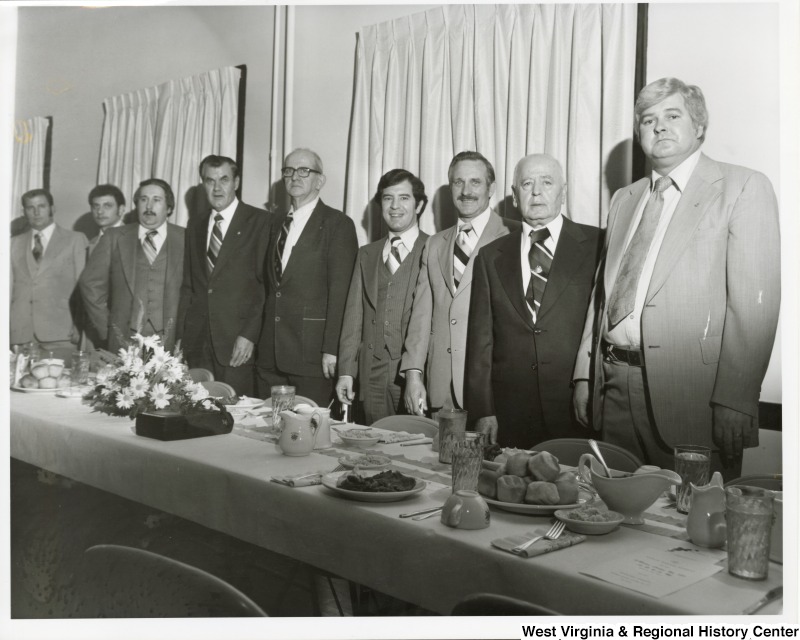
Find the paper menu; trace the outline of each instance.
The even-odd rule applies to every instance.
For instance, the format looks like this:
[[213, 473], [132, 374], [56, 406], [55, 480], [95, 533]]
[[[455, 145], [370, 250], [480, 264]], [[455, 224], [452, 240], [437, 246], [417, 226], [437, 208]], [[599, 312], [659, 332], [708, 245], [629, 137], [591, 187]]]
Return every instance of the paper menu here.
[[673, 593], [694, 583], [702, 580], [722, 570], [723, 566], [719, 561], [725, 557], [724, 551], [719, 553], [708, 550], [700, 550], [679, 543], [671, 550], [643, 549], [631, 555], [614, 558], [602, 562], [585, 569], [581, 573], [657, 598]]

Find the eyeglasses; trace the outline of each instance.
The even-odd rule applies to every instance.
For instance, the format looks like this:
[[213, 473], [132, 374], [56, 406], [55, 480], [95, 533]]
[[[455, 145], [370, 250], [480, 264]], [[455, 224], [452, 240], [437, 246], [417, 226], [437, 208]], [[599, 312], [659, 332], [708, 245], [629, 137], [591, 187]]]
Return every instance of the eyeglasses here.
[[321, 172], [307, 167], [299, 167], [295, 168], [291, 167], [285, 167], [281, 170], [283, 178], [292, 178], [296, 173], [302, 178], [307, 178], [311, 172], [321, 174]]

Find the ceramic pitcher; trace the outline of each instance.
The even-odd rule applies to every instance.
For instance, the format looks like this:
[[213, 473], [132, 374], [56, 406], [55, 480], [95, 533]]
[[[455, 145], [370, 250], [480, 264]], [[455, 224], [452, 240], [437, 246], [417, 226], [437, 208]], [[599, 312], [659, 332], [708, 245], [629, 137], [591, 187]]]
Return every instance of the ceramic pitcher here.
[[691, 541], [696, 545], [709, 548], [721, 548], [726, 541], [725, 498], [722, 479], [720, 472], [715, 472], [709, 484], [699, 487], [691, 483], [692, 499], [686, 522], [687, 533]]
[[316, 426], [319, 422], [320, 415], [316, 412], [306, 416], [301, 415], [289, 410], [280, 412], [283, 424], [282, 430], [277, 444], [285, 456], [305, 456], [310, 454], [315, 445], [317, 431]]
[[330, 408], [314, 407], [310, 405], [297, 405], [294, 411], [304, 417], [312, 417], [312, 424], [316, 427], [315, 444], [315, 449], [326, 449], [332, 446], [330, 427]]

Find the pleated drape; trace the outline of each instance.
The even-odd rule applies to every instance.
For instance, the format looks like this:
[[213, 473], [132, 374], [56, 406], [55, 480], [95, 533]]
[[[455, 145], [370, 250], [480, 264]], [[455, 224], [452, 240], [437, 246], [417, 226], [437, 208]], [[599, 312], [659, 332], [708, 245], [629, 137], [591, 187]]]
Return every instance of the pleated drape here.
[[240, 70], [234, 67], [226, 67], [186, 78], [172, 80], [157, 86], [106, 99], [98, 178], [98, 183], [116, 184], [129, 200], [141, 181], [151, 177], [165, 179], [171, 186], [176, 196], [176, 207], [170, 222], [184, 226], [188, 220], [187, 192], [199, 184], [198, 166], [203, 157], [211, 153], [237, 158], [238, 97]]
[[35, 117], [28, 119], [15, 121], [13, 152], [13, 184], [12, 189], [11, 218], [23, 215], [21, 200], [22, 194], [31, 189], [44, 187], [45, 156], [47, 135], [50, 123], [47, 117]]
[[356, 223], [361, 244], [383, 235], [380, 218], [368, 207], [382, 173], [400, 166], [419, 175], [433, 204], [422, 216], [421, 227], [430, 234], [454, 222], [447, 180], [447, 167], [454, 154], [467, 149], [478, 150], [494, 164], [498, 189], [492, 203], [501, 213], [513, 216], [510, 199], [514, 168], [518, 160], [529, 153], [548, 153], [560, 160], [568, 176], [567, 213], [575, 221], [604, 226], [611, 191], [630, 177], [636, 32], [636, 4], [522, 5], [449, 5], [361, 29], [358, 35], [354, 103], [350, 134], [345, 209]]

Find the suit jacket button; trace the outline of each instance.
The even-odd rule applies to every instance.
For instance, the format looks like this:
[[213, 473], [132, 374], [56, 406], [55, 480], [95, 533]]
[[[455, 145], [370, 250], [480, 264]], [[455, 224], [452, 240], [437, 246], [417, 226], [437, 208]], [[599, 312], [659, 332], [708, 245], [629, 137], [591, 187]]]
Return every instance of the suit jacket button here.
[[536, 371], [538, 367], [538, 365], [537, 364], [534, 364], [530, 366], [533, 371]]
[[376, 324], [376, 320], [374, 319], [372, 319], [372, 324], [374, 325]]
[[535, 329], [534, 332], [535, 335], [538, 335], [542, 333], [542, 330], [540, 329]]
[[457, 324], [457, 319], [451, 319], [451, 325], [453, 325]]
[[451, 349], [449, 346], [447, 349], [447, 353], [451, 353]]
[[275, 317], [275, 322], [279, 322], [280, 321], [280, 317]]
[[208, 289], [208, 293], [209, 295], [213, 293], [213, 289]]
[[372, 343], [369, 343], [368, 345], [368, 349], [373, 349], [373, 347]]
[[281, 292], [277, 291], [279, 292], [276, 292], [276, 298], [280, 298], [281, 296]]

